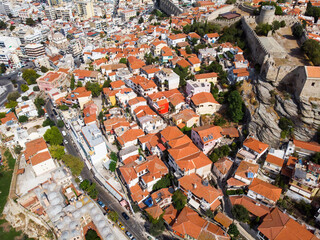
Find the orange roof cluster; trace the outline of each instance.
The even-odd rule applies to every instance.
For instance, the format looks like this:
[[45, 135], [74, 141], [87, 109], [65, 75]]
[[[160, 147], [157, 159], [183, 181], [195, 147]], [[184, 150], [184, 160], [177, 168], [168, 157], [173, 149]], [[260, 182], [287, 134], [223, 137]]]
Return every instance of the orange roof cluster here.
[[[198, 198], [200, 199], [204, 199], [206, 202], [210, 204], [211, 208], [212, 212], [213, 211], [220, 205], [219, 197], [223, 196], [221, 190], [216, 189], [210, 185], [205, 185], [203, 184], [203, 180], [197, 174], [193, 173], [193, 174], [183, 176], [183, 177], [178, 180], [180, 184], [180, 186], [185, 192], [189, 192], [189, 191]], [[217, 201], [218, 205], [213, 203]]]
[[219, 104], [214, 98], [212, 94], [210, 93], [205, 92], [201, 92], [201, 93], [196, 94], [191, 97], [192, 102], [197, 106], [201, 104], [211, 102], [209, 103]]
[[139, 129], [129, 129], [129, 130], [125, 132], [125, 133], [118, 137], [117, 136], [117, 140], [122, 146], [126, 144], [125, 143], [136, 140], [137, 139], [142, 136], [144, 136], [144, 134], [143, 130]]
[[271, 184], [261, 180], [255, 177], [249, 187], [249, 191], [250, 190], [258, 194], [263, 196], [268, 199], [272, 200], [273, 202], [277, 202], [280, 198], [280, 197], [282, 190], [282, 189], [275, 186]]
[[111, 118], [106, 120], [105, 122], [104, 120], [104, 126], [106, 131], [109, 132], [109, 131], [117, 129], [118, 127], [122, 127], [124, 126], [129, 127], [130, 125], [130, 123], [123, 117], [114, 117], [116, 118]]
[[284, 162], [284, 159], [280, 158], [270, 154], [268, 154], [265, 161], [272, 164], [277, 166], [282, 167]]
[[221, 132], [222, 132], [222, 128], [220, 126], [208, 125], [206, 126], [202, 126], [195, 128], [191, 129], [194, 131], [200, 136], [202, 142], [205, 144], [209, 142], [214, 141], [222, 137]]
[[218, 76], [218, 74], [214, 72], [211, 73], [197, 74], [195, 76], [196, 81], [197, 80], [211, 78], [217, 78]]
[[47, 147], [45, 140], [43, 138], [39, 138], [37, 139], [36, 139], [26, 143], [26, 148], [24, 152], [25, 158], [27, 160], [28, 160], [33, 156], [39, 152], [44, 150], [48, 148]]
[[270, 212], [270, 208], [265, 205], [261, 204], [257, 204], [259, 203], [255, 200], [244, 195], [240, 196], [231, 196], [229, 197], [232, 205], [234, 205], [238, 204], [242, 205], [252, 214], [259, 217], [262, 217], [266, 215]]
[[247, 176], [250, 176], [247, 174], [252, 173], [253, 175], [257, 174], [258, 170], [259, 170], [259, 166], [258, 164], [254, 164], [246, 161], [241, 161], [241, 162], [238, 167], [235, 173], [235, 175], [239, 176], [240, 177], [249, 180], [253, 180]]
[[34, 166], [50, 159], [51, 159], [51, 157], [48, 151], [44, 151], [46, 152], [42, 152], [35, 154], [37, 155], [32, 156], [30, 160], [32, 165], [33, 166]]
[[226, 175], [229, 171], [231, 168], [233, 164], [233, 160], [232, 162], [228, 157], [224, 157], [218, 160], [218, 161], [214, 163], [214, 165], [217, 169], [220, 172], [224, 175]]
[[5, 117], [1, 119], [1, 123], [4, 124], [10, 121], [18, 121], [18, 120], [14, 112], [10, 112], [6, 114]]
[[260, 140], [255, 139], [251, 137], [249, 138], [247, 138], [243, 143], [243, 145], [256, 152], [260, 154], [266, 150], [269, 146], [269, 145], [259, 141]]
[[56, 72], [50, 71], [48, 72], [43, 76], [37, 79], [37, 82], [49, 82], [51, 83], [59, 79], [60, 79], [60, 77], [64, 74], [65, 76], [65, 73], [61, 72]]

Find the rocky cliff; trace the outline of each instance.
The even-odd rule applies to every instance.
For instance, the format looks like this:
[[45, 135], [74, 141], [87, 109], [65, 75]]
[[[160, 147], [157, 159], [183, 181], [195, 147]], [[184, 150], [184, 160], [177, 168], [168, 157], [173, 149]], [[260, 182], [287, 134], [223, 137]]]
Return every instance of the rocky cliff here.
[[[256, 99], [254, 108], [250, 103], [250, 101], [245, 101], [248, 108], [251, 114], [251, 120], [248, 124], [248, 129], [250, 134], [254, 134], [256, 136], [262, 141], [267, 143], [274, 147], [279, 147], [281, 130], [278, 125], [278, 122], [281, 117], [285, 117], [290, 119], [295, 123], [294, 134], [295, 138], [300, 140], [309, 141], [314, 137], [316, 131], [320, 126], [320, 100], [301, 98], [298, 100], [294, 99], [290, 94], [278, 91], [271, 83], [261, 80], [256, 80], [253, 87], [254, 96], [250, 95]], [[245, 94], [243, 98], [247, 98]]]

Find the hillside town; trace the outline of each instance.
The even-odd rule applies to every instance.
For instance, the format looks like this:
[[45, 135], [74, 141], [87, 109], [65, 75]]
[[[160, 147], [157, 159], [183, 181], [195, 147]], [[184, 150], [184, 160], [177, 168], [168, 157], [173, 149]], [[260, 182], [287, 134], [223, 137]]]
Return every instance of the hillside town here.
[[40, 0], [0, 0], [0, 239], [119, 240], [125, 239], [138, 240], [196, 239], [201, 240], [320, 240], [320, 24], [320, 5], [319, 1], [193, 0]]

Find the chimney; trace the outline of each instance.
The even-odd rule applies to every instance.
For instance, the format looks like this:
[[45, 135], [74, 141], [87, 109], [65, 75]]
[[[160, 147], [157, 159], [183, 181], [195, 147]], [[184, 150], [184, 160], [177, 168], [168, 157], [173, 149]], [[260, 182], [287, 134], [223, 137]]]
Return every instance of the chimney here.
[[193, 183], [193, 188], [196, 189], [197, 188], [197, 184], [195, 183]]

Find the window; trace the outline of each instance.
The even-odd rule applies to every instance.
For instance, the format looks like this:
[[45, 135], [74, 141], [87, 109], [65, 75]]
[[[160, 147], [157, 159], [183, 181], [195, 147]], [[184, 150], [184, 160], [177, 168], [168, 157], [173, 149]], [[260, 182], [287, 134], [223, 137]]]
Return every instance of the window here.
[[315, 86], [315, 82], [313, 82], [312, 81], [311, 86]]

